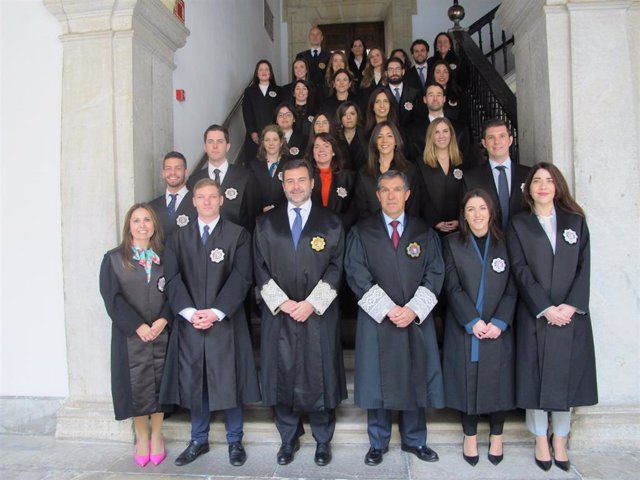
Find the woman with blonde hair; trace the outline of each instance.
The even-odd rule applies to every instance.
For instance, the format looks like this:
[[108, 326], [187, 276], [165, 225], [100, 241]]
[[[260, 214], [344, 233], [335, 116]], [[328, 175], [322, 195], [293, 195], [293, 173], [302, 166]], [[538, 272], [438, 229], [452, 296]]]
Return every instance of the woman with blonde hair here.
[[425, 193], [423, 197], [425, 204], [424, 213], [426, 222], [442, 236], [446, 235], [458, 229], [459, 223], [458, 219], [459, 207], [463, 185], [462, 156], [458, 148], [455, 131], [450, 121], [443, 117], [432, 121], [427, 129], [425, 140], [425, 147], [421, 161], [417, 161], [421, 175], [425, 185]]

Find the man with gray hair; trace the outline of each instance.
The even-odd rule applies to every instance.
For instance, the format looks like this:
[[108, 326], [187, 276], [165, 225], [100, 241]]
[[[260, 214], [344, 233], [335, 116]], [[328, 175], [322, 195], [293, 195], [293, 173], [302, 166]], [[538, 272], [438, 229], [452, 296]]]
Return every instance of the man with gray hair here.
[[382, 211], [358, 223], [349, 233], [345, 258], [346, 279], [357, 297], [359, 306], [356, 335], [355, 404], [367, 410], [370, 448], [365, 457], [365, 465], [379, 465], [388, 449], [391, 433], [392, 410], [398, 410], [402, 450], [414, 454], [421, 460], [431, 462], [438, 460], [438, 455], [426, 445], [426, 433], [425, 407], [442, 408], [444, 404], [443, 382], [435, 330], [431, 312], [436, 303], [444, 278], [444, 266], [438, 236], [420, 219], [405, 214], [405, 205], [410, 193], [406, 176], [401, 172], [390, 170], [379, 177], [377, 192]]

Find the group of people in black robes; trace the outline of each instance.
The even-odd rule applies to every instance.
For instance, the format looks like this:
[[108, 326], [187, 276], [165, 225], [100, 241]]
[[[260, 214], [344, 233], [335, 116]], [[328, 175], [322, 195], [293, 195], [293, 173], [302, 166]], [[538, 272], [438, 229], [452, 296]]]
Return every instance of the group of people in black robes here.
[[[136, 441], [134, 461], [141, 466], [160, 463], [167, 457], [161, 432], [163, 405], [178, 405], [191, 410], [191, 441], [175, 462], [184, 466], [208, 451], [210, 411], [223, 410], [231, 465], [244, 465], [242, 405], [261, 401], [272, 408], [282, 443], [276, 458], [282, 466], [293, 461], [307, 415], [317, 444], [314, 460], [319, 467], [330, 463], [337, 406], [347, 397], [342, 351], [340, 307], [357, 302], [355, 403], [366, 410], [370, 448], [364, 458], [367, 465], [380, 465], [390, 443], [392, 411], [400, 411], [401, 449], [424, 461], [437, 461], [438, 455], [426, 445], [425, 407], [449, 407], [461, 412], [464, 458], [471, 466], [479, 462], [477, 428], [480, 415], [488, 415], [490, 426], [488, 459], [496, 466], [503, 458], [502, 432], [506, 411], [525, 408], [527, 425], [536, 438], [535, 462], [542, 469], [570, 467], [566, 449], [571, 407], [596, 404], [595, 358], [589, 312], [589, 236], [583, 211], [571, 196], [561, 172], [549, 162], [526, 168], [511, 160], [509, 151], [513, 138], [506, 123], [497, 119], [486, 124], [481, 140], [489, 161], [467, 169], [453, 121], [446, 116], [428, 119], [421, 156], [408, 160], [407, 133], [397, 110], [399, 92], [370, 86], [382, 78], [382, 52], [371, 48], [368, 58], [349, 58], [348, 65], [364, 66], [359, 88], [370, 88], [370, 132], [363, 129], [357, 100], [337, 101], [335, 121], [305, 102], [321, 91], [326, 67], [352, 81], [343, 59], [321, 49], [322, 33], [315, 27], [309, 35], [311, 48], [301, 54], [309, 79], [296, 79], [290, 87], [295, 101], [282, 105], [269, 62], [257, 63], [255, 89], [245, 94], [246, 127], [245, 166], [230, 164], [226, 156], [230, 146], [229, 131], [218, 125], [209, 126], [203, 137], [208, 164], [187, 177], [187, 160], [176, 151], [165, 155], [162, 173], [167, 192], [148, 204], [134, 204], [125, 217], [121, 245], [104, 255], [99, 286], [112, 321], [112, 389], [116, 419], [134, 418]], [[246, 315], [253, 285], [260, 305], [261, 329], [260, 383], [254, 363]], [[429, 112], [444, 110], [445, 88], [426, 80]], [[294, 143], [297, 122], [308, 122], [309, 143]], [[415, 41], [411, 53], [426, 60], [427, 42]], [[407, 58], [390, 62], [393, 74], [405, 69]], [[418, 79], [437, 74], [438, 60], [431, 70], [414, 72]], [[554, 435], [547, 437], [550, 411]], [[440, 355], [437, 331], [444, 331]]]

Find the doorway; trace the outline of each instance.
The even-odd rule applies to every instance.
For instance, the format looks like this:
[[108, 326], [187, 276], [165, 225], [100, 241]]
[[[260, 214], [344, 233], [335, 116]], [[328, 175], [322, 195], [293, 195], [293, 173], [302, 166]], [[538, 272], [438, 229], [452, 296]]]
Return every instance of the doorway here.
[[359, 38], [363, 40], [368, 50], [373, 46], [379, 47], [385, 52], [385, 37], [384, 22], [359, 22], [355, 23], [345, 23], [323, 24], [319, 25], [324, 37], [323, 44], [324, 48], [330, 51], [339, 50], [343, 50], [348, 56], [350, 48], [350, 45], [353, 39]]

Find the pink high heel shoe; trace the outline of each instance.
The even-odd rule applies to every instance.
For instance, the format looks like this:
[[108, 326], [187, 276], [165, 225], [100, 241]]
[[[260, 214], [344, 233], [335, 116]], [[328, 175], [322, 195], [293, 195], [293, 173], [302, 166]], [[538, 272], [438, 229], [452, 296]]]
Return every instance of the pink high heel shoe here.
[[134, 459], [135, 463], [141, 467], [144, 467], [149, 463], [150, 459], [150, 453], [151, 447], [149, 443], [149, 449], [146, 455], [138, 455], [137, 450], [137, 444], [134, 450]]
[[[166, 452], [165, 448], [164, 439], [161, 439], [162, 447], [162, 451], [158, 454], [150, 454], [150, 460], [153, 464], [157, 466], [158, 465], [166, 458]], [[149, 450], [151, 453], [151, 446], [150, 444]]]

